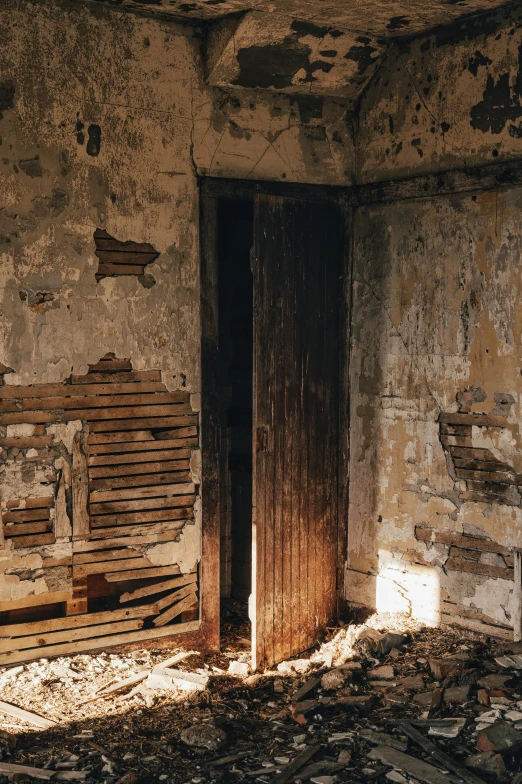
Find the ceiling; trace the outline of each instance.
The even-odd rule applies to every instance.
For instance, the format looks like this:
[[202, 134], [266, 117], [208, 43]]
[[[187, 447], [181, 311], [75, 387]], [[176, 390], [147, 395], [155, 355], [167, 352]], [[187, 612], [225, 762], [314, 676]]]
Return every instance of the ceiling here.
[[110, 5], [119, 8], [198, 20], [216, 20], [235, 13], [251, 10], [272, 13], [285, 14], [295, 19], [308, 21], [319, 27], [366, 33], [375, 36], [389, 38], [420, 33], [441, 25], [454, 22], [469, 14], [491, 10], [507, 5], [506, 0], [93, 0], [98, 4]]

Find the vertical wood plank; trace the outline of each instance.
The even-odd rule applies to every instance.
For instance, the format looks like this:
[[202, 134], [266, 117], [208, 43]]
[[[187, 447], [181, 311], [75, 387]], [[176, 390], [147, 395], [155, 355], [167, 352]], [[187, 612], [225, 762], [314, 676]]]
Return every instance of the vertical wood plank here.
[[517, 549], [514, 553], [514, 638], [516, 642], [522, 640], [522, 550]]
[[73, 540], [87, 539], [90, 534], [89, 493], [88, 458], [88, 424], [84, 422], [83, 429], [75, 434], [73, 445], [72, 488], [73, 512]]
[[218, 650], [220, 637], [220, 491], [219, 468], [219, 405], [218, 308], [217, 233], [217, 199], [208, 192], [202, 181], [200, 205], [201, 279], [201, 336], [202, 387], [201, 434], [202, 474], [201, 502], [202, 506], [202, 547], [200, 608], [201, 616], [201, 633], [208, 650]]

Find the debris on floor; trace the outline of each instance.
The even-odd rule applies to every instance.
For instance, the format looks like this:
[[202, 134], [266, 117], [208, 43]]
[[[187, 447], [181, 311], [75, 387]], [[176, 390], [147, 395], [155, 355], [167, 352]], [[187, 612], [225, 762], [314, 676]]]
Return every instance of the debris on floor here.
[[35, 662], [0, 671], [0, 782], [79, 781], [113, 784], [201, 784], [242, 782], [336, 784], [347, 782], [358, 784], [522, 784], [522, 643], [467, 640], [448, 632], [416, 627], [406, 617], [374, 616], [364, 624], [331, 629], [325, 642], [307, 653], [263, 673], [251, 673], [248, 646], [248, 628], [226, 631], [222, 653], [203, 655], [199, 652], [142, 650], [124, 653], [87, 654]]

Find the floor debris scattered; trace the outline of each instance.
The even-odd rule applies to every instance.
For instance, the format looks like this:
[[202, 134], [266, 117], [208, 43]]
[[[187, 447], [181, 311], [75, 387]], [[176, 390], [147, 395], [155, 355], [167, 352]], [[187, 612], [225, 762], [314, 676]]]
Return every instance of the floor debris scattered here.
[[465, 640], [453, 633], [417, 627], [404, 617], [373, 616], [364, 624], [351, 624], [329, 631], [327, 640], [315, 649], [262, 674], [250, 672], [247, 622], [226, 628], [222, 653], [205, 656], [196, 651], [176, 651], [167, 659], [164, 651], [142, 650], [126, 653], [86, 654], [50, 660], [43, 659], [0, 672], [0, 784], [39, 780], [101, 782], [108, 784], [192, 784], [242, 782], [336, 784], [344, 782], [388, 784], [522, 784], [522, 643]]

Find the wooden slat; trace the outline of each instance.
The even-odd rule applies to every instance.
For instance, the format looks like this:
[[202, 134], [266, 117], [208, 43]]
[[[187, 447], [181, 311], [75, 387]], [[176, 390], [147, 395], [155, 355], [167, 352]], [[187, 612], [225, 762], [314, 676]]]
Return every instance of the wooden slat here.
[[484, 461], [495, 461], [496, 459], [492, 452], [490, 450], [482, 448], [469, 448], [457, 445], [448, 445], [448, 450], [453, 457]]
[[[6, 425], [11, 424], [61, 422], [77, 420], [92, 422], [94, 431], [112, 429], [127, 429], [118, 420], [129, 423], [133, 422], [134, 426], [128, 429], [135, 429], [136, 423], [140, 421], [140, 429], [144, 427], [158, 427], [162, 426], [156, 423], [162, 418], [172, 420], [175, 425], [177, 421], [180, 425], [194, 424], [193, 417], [187, 416], [192, 410], [190, 405], [182, 404], [181, 404], [104, 408], [43, 411], [22, 411], [18, 413], [6, 413], [0, 414], [0, 424]], [[131, 421], [127, 417], [137, 417]]]
[[88, 425], [85, 424], [81, 432], [75, 433], [73, 444], [72, 489], [73, 517], [73, 539], [84, 539], [88, 537], [90, 530], [89, 497], [88, 454]]
[[0, 638], [14, 638], [43, 633], [108, 623], [130, 619], [146, 618], [153, 614], [149, 606], [117, 608], [112, 610], [60, 618], [54, 618], [49, 620], [10, 624], [0, 627]]
[[44, 655], [50, 657], [81, 653], [91, 650], [104, 650], [109, 647], [145, 640], [150, 640], [199, 630], [199, 621], [191, 621], [157, 629], [148, 629], [112, 635], [69, 643], [48, 646], [44, 649], [36, 649], [21, 651], [14, 651], [8, 654], [0, 654], [0, 665], [4, 665], [27, 661], [40, 658]]
[[114, 256], [122, 256], [131, 255], [140, 258], [146, 258], [150, 256], [156, 258], [160, 255], [149, 243], [121, 242], [113, 238], [106, 238], [95, 238], [96, 248], [95, 253], [99, 259], [108, 259]]
[[27, 509], [48, 508], [53, 508], [55, 500], [53, 496], [45, 496], [47, 497], [31, 498], [25, 498], [25, 506]]
[[[82, 384], [69, 384], [65, 383], [43, 384], [28, 386], [17, 386], [13, 385], [0, 387], [0, 400], [16, 399], [47, 398], [58, 397], [62, 398], [85, 396], [125, 395], [151, 393], [163, 393], [167, 391], [165, 385], [161, 381], [143, 382], [129, 380], [121, 383], [98, 383], [94, 382]], [[180, 391], [169, 393], [176, 396], [176, 402], [188, 402], [190, 395], [185, 392]], [[126, 373], [125, 380], [132, 374]]]
[[[128, 407], [133, 407], [165, 405], [169, 406], [168, 412], [170, 412], [170, 405], [175, 406], [174, 413], [191, 413], [190, 405], [179, 401], [175, 393], [161, 392], [160, 393], [117, 395], [106, 394], [102, 396], [59, 396], [51, 397], [11, 399], [0, 402], [0, 413], [31, 411], [64, 410], [90, 408], [101, 409], [110, 408], [118, 411], [118, 407], [124, 407], [124, 417], [128, 416]], [[70, 389], [74, 387], [63, 387], [63, 389]], [[147, 408], [145, 414], [151, 409]]]
[[459, 494], [459, 498], [465, 501], [471, 501], [487, 503], [497, 502], [498, 503], [505, 503], [506, 501], [505, 497], [500, 495], [495, 494], [490, 492], [468, 491], [461, 491]]
[[440, 531], [427, 527], [415, 526], [415, 536], [419, 540], [452, 545], [463, 548], [495, 553], [506, 555], [510, 553], [509, 549], [495, 542], [488, 539], [444, 531]]
[[140, 557], [118, 560], [112, 560], [105, 562], [97, 560], [97, 561], [85, 564], [73, 565], [73, 575], [75, 579], [80, 579], [89, 575], [96, 574], [101, 574], [106, 575], [110, 573], [114, 573], [132, 570], [133, 573], [144, 568], [150, 568], [152, 565], [148, 559]]
[[500, 472], [501, 471], [493, 472], [479, 471], [456, 468], [455, 472], [458, 479], [475, 480], [482, 482], [490, 482], [494, 484], [513, 485], [517, 485], [520, 481], [514, 473]]
[[475, 471], [506, 472], [512, 473], [511, 467], [507, 464], [496, 461], [477, 460], [468, 458], [460, 458], [455, 456], [453, 460], [456, 468]]
[[82, 553], [75, 552], [72, 557], [72, 562], [74, 565], [90, 563], [101, 561], [106, 562], [106, 561], [136, 558], [142, 558], [142, 551], [134, 549], [128, 546], [125, 546], [120, 549], [105, 549], [102, 551], [94, 551]]
[[[154, 605], [160, 613], [161, 612], [175, 603], [188, 596], [196, 593], [197, 588], [193, 583], [184, 586], [177, 590], [160, 599], [154, 599]], [[176, 613], [177, 616], [180, 613]]]
[[130, 430], [141, 430], [145, 428], [170, 428], [183, 427], [197, 424], [197, 415], [187, 416], [172, 416], [144, 417], [140, 418], [136, 415], [136, 419], [128, 419], [104, 421], [92, 421], [91, 428], [91, 432], [114, 432]]
[[10, 540], [13, 547], [17, 549], [51, 544], [55, 543], [55, 537], [54, 533], [45, 533], [43, 534], [39, 534], [24, 536], [13, 536]]
[[471, 435], [469, 436], [441, 435], [440, 438], [442, 446], [449, 446], [472, 447], [473, 443]]
[[109, 632], [114, 634], [131, 631], [142, 628], [144, 624], [143, 619], [137, 619], [118, 622], [114, 621], [109, 624], [104, 624], [60, 631], [41, 633], [35, 635], [6, 640], [0, 639], [0, 653], [8, 652], [14, 649], [19, 650], [34, 648], [42, 648], [46, 645], [83, 640], [104, 635]]
[[466, 559], [452, 558], [448, 558], [443, 566], [447, 570], [461, 571], [493, 577], [500, 577], [507, 580], [513, 580], [514, 570], [507, 567], [495, 566]]
[[147, 462], [136, 464], [110, 466], [90, 467], [89, 474], [92, 479], [127, 476], [134, 476], [146, 474], [161, 473], [176, 471], [187, 471], [190, 466], [189, 460], [163, 460], [155, 462]]
[[[126, 547], [134, 545], [140, 545], [152, 544], [160, 542], [174, 542], [180, 530], [176, 529], [159, 533], [145, 534], [134, 536], [122, 536], [112, 538], [73, 542], [73, 552], [77, 553], [92, 552], [106, 549], [107, 548]], [[122, 533], [120, 529], [119, 533]]]
[[445, 424], [456, 425], [498, 427], [506, 427], [508, 423], [506, 418], [501, 416], [493, 416], [485, 414], [471, 413], [448, 413], [444, 412], [439, 415], [439, 422]]
[[125, 593], [120, 596], [120, 603], [124, 603], [148, 596], [155, 595], [185, 585], [191, 584], [197, 581], [197, 574], [193, 573], [152, 585], [136, 589], [134, 591]]
[[183, 496], [174, 496], [163, 498], [156, 498], [138, 499], [123, 501], [108, 502], [91, 504], [91, 515], [104, 515], [113, 513], [143, 510], [160, 509], [193, 506], [196, 499], [196, 495], [187, 495]]
[[148, 371], [139, 371], [117, 372], [108, 373], [106, 372], [91, 372], [85, 375], [71, 375], [71, 384], [96, 384], [142, 382], [161, 382], [161, 371], [157, 370], [150, 370]]
[[120, 450], [127, 448], [123, 445], [136, 442], [154, 442], [155, 439], [150, 430], [141, 430], [129, 432], [99, 433], [92, 433], [92, 429], [89, 436], [89, 446], [102, 444], [115, 445]]
[[8, 448], [12, 448], [14, 447], [22, 449], [29, 448], [36, 448], [34, 449], [45, 448], [51, 446], [53, 442], [53, 436], [33, 436], [31, 437], [16, 437], [0, 438], [0, 447]]
[[47, 507], [43, 508], [18, 510], [13, 510], [3, 513], [2, 517], [3, 523], [18, 523], [34, 521], [42, 521], [50, 519], [50, 509]]
[[452, 425], [448, 424], [440, 423], [440, 433], [443, 435], [452, 435], [464, 437], [471, 437], [472, 433], [472, 428], [471, 424], [459, 425]]
[[57, 604], [65, 602], [71, 598], [71, 591], [61, 591], [59, 592], [53, 592], [29, 595], [20, 599], [15, 599], [7, 601], [0, 601], [0, 612], [5, 612], [17, 609], [23, 609], [42, 605]]
[[105, 528], [93, 529], [91, 533], [91, 541], [98, 539], [107, 539], [120, 538], [124, 533], [129, 539], [129, 544], [132, 536], [168, 534], [174, 539], [186, 523], [185, 519], [160, 523], [152, 523], [134, 526], [126, 526], [123, 530], [120, 526]]
[[182, 507], [172, 509], [132, 512], [107, 515], [97, 515], [91, 519], [91, 523], [92, 529], [111, 526], [122, 526], [136, 523], [157, 522], [184, 519], [189, 521], [193, 516], [193, 507]]
[[116, 264], [100, 263], [96, 275], [97, 280], [101, 277], [108, 276], [133, 275], [138, 276], [143, 275], [145, 267], [137, 265], [129, 265], [121, 263]]
[[184, 438], [163, 440], [156, 440], [151, 438], [144, 442], [135, 442], [100, 444], [92, 444], [90, 448], [90, 455], [106, 455], [125, 452], [125, 453], [155, 450], [163, 450], [180, 449], [198, 446], [197, 432], [197, 428], [188, 428], [186, 429], [194, 431], [193, 436]]
[[6, 537], [15, 536], [20, 536], [41, 533], [45, 533], [52, 531], [53, 525], [52, 521], [48, 520], [49, 521], [25, 523], [11, 523], [4, 525], [4, 534]]
[[151, 461], [189, 459], [191, 455], [191, 450], [187, 449], [167, 449], [158, 451], [154, 445], [154, 451], [145, 451], [127, 454], [107, 455], [97, 455], [89, 458], [89, 465], [94, 467], [104, 465], [117, 465], [137, 463], [145, 463]]
[[196, 486], [192, 483], [185, 484], [159, 485], [158, 486], [137, 488], [133, 487], [121, 490], [99, 491], [93, 491], [90, 496], [91, 503], [111, 502], [118, 500], [174, 496], [179, 495], [194, 495]]
[[181, 571], [179, 567], [175, 565], [173, 566], [146, 568], [138, 570], [130, 570], [123, 572], [119, 572], [109, 573], [105, 575], [105, 579], [109, 582], [117, 582], [144, 579], [154, 577], [158, 577], [174, 575], [179, 575]]
[[186, 610], [197, 605], [198, 601], [196, 593], [192, 593], [183, 599], [175, 604], [156, 618], [153, 621], [154, 625], [158, 627], [164, 626], [176, 617], [178, 616]]
[[97, 490], [108, 490], [124, 488], [151, 486], [158, 486], [163, 483], [167, 484], [182, 483], [186, 483], [191, 481], [191, 475], [187, 472], [180, 471], [176, 473], [172, 472], [160, 474], [102, 479], [90, 480], [90, 488], [92, 491]]

